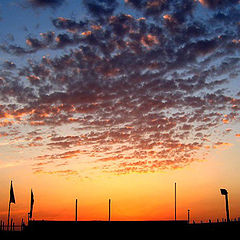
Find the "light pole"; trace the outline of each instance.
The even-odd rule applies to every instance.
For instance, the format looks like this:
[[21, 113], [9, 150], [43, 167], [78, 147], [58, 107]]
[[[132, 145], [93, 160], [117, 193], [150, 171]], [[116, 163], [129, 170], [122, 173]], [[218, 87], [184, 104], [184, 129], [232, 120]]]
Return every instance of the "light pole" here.
[[175, 222], [177, 218], [177, 186], [175, 181]]
[[190, 210], [188, 210], [188, 225], [190, 222]]
[[78, 205], [78, 200], [76, 198], [75, 205], [75, 219], [76, 223], [78, 220], [77, 213], [78, 215], [78, 211], [77, 208], [78, 210], [77, 203]]
[[225, 196], [226, 208], [227, 222], [230, 222], [229, 212], [228, 197], [228, 193], [226, 189], [220, 189], [221, 194]]
[[111, 199], [109, 199], [109, 216], [108, 220], [110, 223], [111, 219]]

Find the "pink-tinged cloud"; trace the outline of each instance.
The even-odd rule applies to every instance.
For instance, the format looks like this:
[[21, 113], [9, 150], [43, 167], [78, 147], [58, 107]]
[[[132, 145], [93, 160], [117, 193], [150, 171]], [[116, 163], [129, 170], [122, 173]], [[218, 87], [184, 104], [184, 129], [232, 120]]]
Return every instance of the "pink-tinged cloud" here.
[[[240, 20], [231, 7], [238, 2], [234, 0], [228, 1], [206, 0], [194, 1], [188, 0], [180, 1], [144, 0], [125, 0], [125, 7], [139, 14], [120, 13], [116, 10], [119, 5], [118, 1], [82, 1], [87, 13], [86, 18], [78, 20], [60, 16], [51, 20], [54, 30], [48, 29], [38, 37], [26, 36], [23, 44], [17, 45], [13, 42], [0, 45], [0, 50], [10, 57], [1, 65], [2, 71], [0, 77], [0, 114], [1, 138], [5, 138], [9, 143], [14, 133], [19, 140], [17, 148], [34, 150], [37, 169], [35, 171], [52, 174], [64, 174], [62, 167], [68, 167], [84, 155], [95, 168], [112, 173], [149, 172], [185, 167], [195, 161], [212, 148], [225, 148], [232, 145], [224, 140], [224, 136], [235, 131], [231, 125], [231, 131], [225, 128], [239, 119], [240, 104], [239, 93], [230, 87], [234, 78], [238, 77], [239, 62], [237, 56], [239, 49], [238, 39], [239, 27], [236, 23]], [[31, 2], [33, 7], [60, 7], [64, 1], [49, 2], [37, 0]], [[31, 56], [31, 60], [18, 64], [9, 58], [23, 59], [23, 56]], [[204, 10], [209, 12], [203, 18], [199, 18], [199, 9], [203, 6], [209, 8]], [[225, 31], [226, 24], [230, 28]], [[58, 168], [52, 170], [49, 166]], [[72, 174], [66, 170], [65, 174]], [[39, 58], [40, 53], [45, 55]]]

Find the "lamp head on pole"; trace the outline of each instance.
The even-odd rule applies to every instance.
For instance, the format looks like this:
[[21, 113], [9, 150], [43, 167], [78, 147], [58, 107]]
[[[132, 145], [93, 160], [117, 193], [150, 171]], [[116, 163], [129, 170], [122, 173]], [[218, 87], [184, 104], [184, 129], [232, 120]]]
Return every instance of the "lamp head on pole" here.
[[227, 195], [228, 193], [226, 189], [220, 189], [222, 195]]

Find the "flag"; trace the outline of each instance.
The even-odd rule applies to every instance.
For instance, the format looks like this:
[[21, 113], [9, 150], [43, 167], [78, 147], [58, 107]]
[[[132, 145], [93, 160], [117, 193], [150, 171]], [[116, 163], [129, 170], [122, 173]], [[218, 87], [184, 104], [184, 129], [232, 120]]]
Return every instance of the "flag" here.
[[31, 190], [31, 197], [30, 210], [29, 217], [32, 218], [32, 214], [34, 201], [34, 197], [32, 189]]
[[10, 203], [14, 203], [15, 205], [15, 198], [12, 184], [12, 180], [11, 182], [10, 191]]

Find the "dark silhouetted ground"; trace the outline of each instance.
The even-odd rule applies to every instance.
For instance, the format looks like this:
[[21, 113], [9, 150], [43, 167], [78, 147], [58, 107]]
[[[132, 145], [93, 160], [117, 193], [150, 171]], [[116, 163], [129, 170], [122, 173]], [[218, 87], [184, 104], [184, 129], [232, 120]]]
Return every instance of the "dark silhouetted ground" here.
[[91, 239], [95, 238], [108, 239], [114, 239], [119, 238], [128, 239], [132, 238], [157, 239], [171, 239], [175, 238], [194, 239], [239, 239], [240, 231], [240, 222], [234, 222], [226, 223], [227, 222], [216, 223], [188, 224], [187, 221], [114, 221], [110, 222], [102, 221], [81, 221], [75, 222], [67, 221], [30, 221], [28, 226], [21, 232], [0, 232], [0, 239], [16, 239], [20, 238], [27, 239], [43, 238], [52, 239], [62, 238], [73, 239]]

